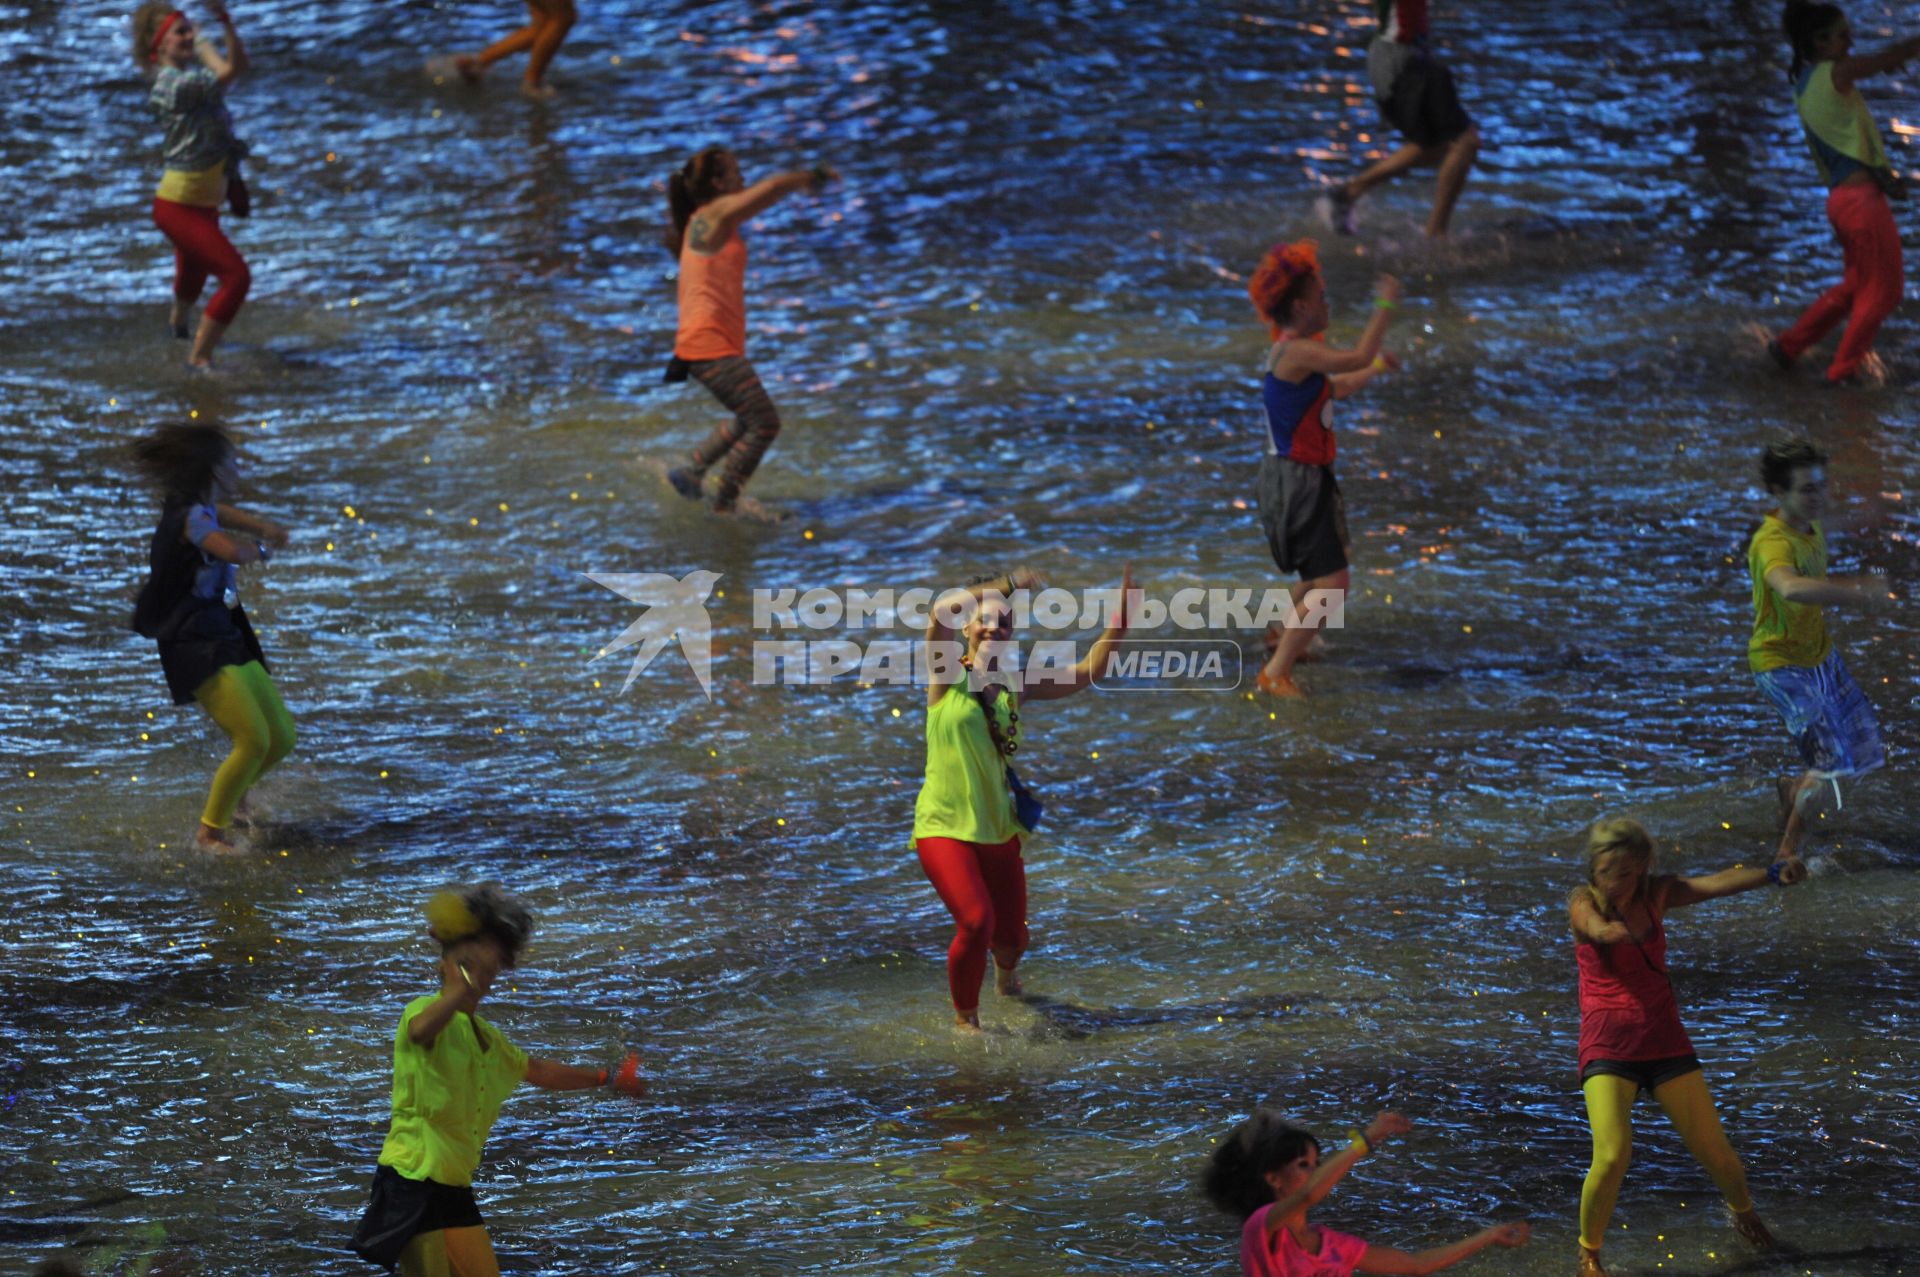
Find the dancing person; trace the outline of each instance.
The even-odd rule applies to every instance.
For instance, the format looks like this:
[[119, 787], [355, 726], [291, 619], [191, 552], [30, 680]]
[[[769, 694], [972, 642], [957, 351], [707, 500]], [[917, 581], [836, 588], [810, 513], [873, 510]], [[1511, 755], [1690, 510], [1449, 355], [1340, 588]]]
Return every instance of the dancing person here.
[[721, 466], [710, 502], [714, 513], [733, 513], [744, 487], [782, 427], [777, 411], [745, 353], [746, 317], [744, 286], [747, 252], [741, 226], [779, 200], [801, 189], [818, 192], [838, 176], [829, 165], [774, 174], [746, 187], [734, 154], [715, 144], [695, 153], [669, 181], [670, 226], [664, 242], [678, 258], [678, 324], [669, 383], [692, 378], [704, 385], [733, 417], [717, 427], [692, 452], [687, 464], [668, 471], [669, 482], [686, 498], [700, 500], [709, 468]]
[[1829, 384], [1846, 383], [1861, 375], [1879, 376], [1872, 346], [1879, 327], [1901, 301], [1904, 288], [1903, 254], [1888, 195], [1905, 198], [1857, 82], [1896, 69], [1920, 53], [1920, 36], [1912, 37], [1871, 55], [1851, 56], [1852, 32], [1843, 11], [1835, 4], [1788, 0], [1782, 22], [1793, 53], [1790, 75], [1796, 106], [1816, 168], [1828, 186], [1827, 215], [1843, 250], [1844, 277], [1806, 309], [1793, 326], [1767, 344], [1776, 364], [1786, 369], [1844, 319], [1846, 329], [1825, 377]]
[[1038, 664], [1025, 672], [1011, 668], [1014, 593], [1039, 588], [1039, 578], [1028, 569], [943, 594], [933, 609], [924, 648], [928, 683], [925, 774], [915, 807], [912, 842], [923, 869], [955, 920], [956, 930], [947, 955], [948, 982], [957, 1028], [979, 1031], [979, 998], [988, 953], [994, 960], [997, 994], [1016, 997], [1023, 990], [1015, 968], [1028, 945], [1027, 886], [1021, 840], [1033, 831], [1022, 819], [1010, 762], [1025, 738], [1020, 710], [1027, 702], [1059, 699], [1074, 694], [1105, 673], [1116, 644], [1128, 631], [1132, 588], [1130, 567], [1122, 578], [1120, 607], [1104, 632], [1082, 659], [1067, 669]]
[[527, 0], [529, 18], [526, 25], [476, 53], [459, 55], [452, 59], [453, 68], [470, 85], [478, 85], [494, 62], [525, 51], [529, 56], [521, 91], [530, 98], [549, 100], [556, 94], [545, 82], [545, 75], [553, 59], [578, 17], [573, 0]]
[[210, 10], [226, 36], [224, 57], [209, 38], [199, 37], [189, 18], [166, 0], [148, 0], [133, 15], [134, 59], [152, 79], [148, 104], [166, 126], [163, 176], [153, 206], [153, 220], [175, 249], [175, 274], [168, 328], [178, 339], [188, 337], [192, 308], [212, 275], [220, 285], [205, 308], [187, 358], [190, 368], [211, 369], [216, 345], [237, 314], [250, 289], [250, 269], [220, 227], [219, 207], [229, 203], [238, 217], [248, 215], [250, 199], [238, 168], [249, 148], [235, 137], [224, 93], [250, 66], [244, 45], [222, 0], [210, 0]]
[[219, 427], [190, 423], [165, 425], [134, 446], [135, 466], [161, 497], [162, 513], [150, 545], [150, 574], [137, 599], [132, 628], [155, 641], [173, 704], [198, 703], [231, 740], [231, 752], [217, 769], [195, 836], [196, 847], [219, 854], [239, 850], [227, 833], [241, 804], [259, 777], [286, 757], [295, 743], [295, 726], [272, 680], [261, 647], [240, 604], [226, 601], [236, 588], [238, 565], [265, 562], [289, 540], [284, 527], [233, 505], [239, 480], [234, 443]]
[[1833, 784], [1878, 769], [1885, 761], [1874, 711], [1830, 640], [1822, 608], [1826, 603], [1884, 610], [1894, 602], [1884, 583], [1871, 578], [1828, 579], [1827, 550], [1822, 521], [1826, 504], [1825, 454], [1805, 440], [1768, 445], [1760, 457], [1760, 479], [1777, 507], [1767, 513], [1748, 546], [1754, 620], [1748, 647], [1749, 665], [1761, 689], [1780, 714], [1801, 755], [1804, 771], [1776, 781], [1782, 831], [1789, 846], [1797, 848], [1804, 828], [1804, 813], [1824, 780]]
[[1378, 27], [1368, 49], [1368, 71], [1381, 117], [1407, 139], [1400, 147], [1335, 188], [1327, 195], [1327, 213], [1335, 231], [1353, 235], [1355, 203], [1380, 183], [1419, 166], [1439, 166], [1434, 201], [1424, 232], [1429, 238], [1446, 237], [1452, 213], [1468, 179], [1479, 148], [1480, 132], [1460, 103], [1451, 70], [1429, 50], [1428, 0], [1373, 0]]
[[1630, 819], [1599, 820], [1589, 831], [1586, 883], [1569, 897], [1570, 926], [1576, 942], [1581, 1020], [1578, 1054], [1579, 1073], [1592, 1135], [1592, 1160], [1583, 1185], [1579, 1221], [1579, 1272], [1582, 1277], [1605, 1277], [1600, 1252], [1631, 1154], [1631, 1106], [1641, 1090], [1649, 1091], [1721, 1191], [1739, 1237], [1758, 1248], [1770, 1248], [1774, 1241], [1753, 1207], [1741, 1162], [1722, 1130], [1697, 1057], [1681, 1022], [1666, 962], [1665, 914], [1670, 910], [1769, 885], [1789, 886], [1805, 879], [1807, 869], [1784, 840], [1770, 865], [1736, 867], [1702, 877], [1653, 874], [1654, 845], [1645, 828]]
[[1275, 563], [1282, 573], [1300, 575], [1292, 590], [1296, 610], [1255, 680], [1262, 691], [1281, 698], [1305, 695], [1290, 675], [1323, 626], [1340, 614], [1350, 581], [1350, 546], [1344, 501], [1333, 471], [1332, 401], [1351, 395], [1394, 362], [1381, 352], [1385, 329], [1402, 293], [1396, 279], [1382, 274], [1375, 283], [1374, 311], [1355, 348], [1342, 351], [1322, 339], [1330, 314], [1314, 242], [1275, 245], [1265, 256], [1251, 279], [1248, 293], [1273, 338], [1261, 381], [1267, 421], [1266, 448], [1257, 480], [1260, 521]]
[[1357, 1237], [1308, 1223], [1308, 1211], [1320, 1203], [1361, 1158], [1412, 1127], [1398, 1112], [1380, 1112], [1363, 1132], [1353, 1129], [1349, 1143], [1324, 1159], [1317, 1138], [1271, 1109], [1257, 1110], [1217, 1145], [1202, 1179], [1202, 1191], [1220, 1210], [1244, 1221], [1241, 1238], [1241, 1272], [1248, 1277], [1343, 1277], [1350, 1273], [1429, 1274], [1451, 1266], [1491, 1246], [1518, 1247], [1530, 1240], [1530, 1226], [1525, 1220], [1494, 1225], [1454, 1243], [1414, 1252], [1374, 1245]]
[[366, 1209], [350, 1246], [356, 1253], [391, 1270], [397, 1262], [404, 1277], [499, 1277], [497, 1262], [471, 1187], [483, 1146], [503, 1102], [521, 1081], [548, 1090], [579, 1090], [608, 1086], [637, 1099], [645, 1090], [632, 1053], [613, 1071], [530, 1057], [476, 1012], [501, 971], [515, 967], [534, 925], [527, 908], [492, 882], [443, 890], [428, 905], [429, 934], [441, 947], [439, 992], [409, 1001], [395, 1033], [391, 1117]]

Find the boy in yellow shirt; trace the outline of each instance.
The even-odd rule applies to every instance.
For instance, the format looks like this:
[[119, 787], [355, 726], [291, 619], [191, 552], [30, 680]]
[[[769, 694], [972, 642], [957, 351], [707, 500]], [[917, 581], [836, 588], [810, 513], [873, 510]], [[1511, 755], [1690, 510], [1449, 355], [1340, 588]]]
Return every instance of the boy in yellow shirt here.
[[1828, 603], [1886, 609], [1893, 601], [1884, 584], [1868, 578], [1828, 579], [1827, 550], [1821, 521], [1826, 505], [1825, 454], [1806, 441], [1770, 444], [1759, 463], [1764, 486], [1778, 504], [1753, 534], [1748, 551], [1755, 621], [1748, 648], [1749, 662], [1759, 686], [1781, 714], [1802, 755], [1806, 771], [1778, 780], [1785, 847], [1796, 847], [1804, 826], [1803, 808], [1821, 781], [1858, 776], [1881, 767], [1885, 760], [1873, 709], [1846, 669], [1827, 633], [1822, 607]]
[[[441, 891], [428, 905], [429, 933], [443, 948], [440, 992], [408, 1003], [395, 1036], [392, 1116], [365, 1214], [351, 1244], [356, 1254], [391, 1271], [397, 1262], [404, 1277], [498, 1277], [499, 1269], [470, 1185], [483, 1145], [503, 1101], [523, 1079], [544, 1089], [571, 1090], [609, 1085], [609, 1070], [570, 1066], [528, 1056], [475, 1012], [500, 971], [512, 968], [534, 925], [527, 909], [491, 882]], [[611, 1077], [612, 1086], [631, 1097], [645, 1093], [631, 1053]]]

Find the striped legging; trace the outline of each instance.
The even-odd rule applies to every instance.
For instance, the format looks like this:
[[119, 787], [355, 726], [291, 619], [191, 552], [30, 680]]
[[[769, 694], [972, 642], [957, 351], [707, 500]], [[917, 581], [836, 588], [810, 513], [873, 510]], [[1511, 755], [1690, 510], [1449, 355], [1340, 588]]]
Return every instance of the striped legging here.
[[743, 355], [689, 362], [689, 374], [706, 387], [734, 417], [719, 425], [691, 452], [692, 472], [697, 478], [724, 458], [712, 503], [715, 510], [730, 510], [782, 426], [776, 409], [749, 361]]

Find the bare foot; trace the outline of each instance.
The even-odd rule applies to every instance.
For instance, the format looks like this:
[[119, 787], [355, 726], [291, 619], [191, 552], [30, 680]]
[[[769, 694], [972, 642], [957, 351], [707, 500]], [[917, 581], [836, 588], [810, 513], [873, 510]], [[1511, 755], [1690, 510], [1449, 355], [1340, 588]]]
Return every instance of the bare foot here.
[[1733, 1227], [1741, 1239], [1756, 1250], [1773, 1250], [1777, 1243], [1754, 1209], [1732, 1214]]
[[1577, 1277], [1607, 1277], [1607, 1273], [1600, 1260], [1600, 1252], [1581, 1245], [1579, 1249], [1579, 1261]]
[[757, 501], [749, 497], [741, 496], [724, 505], [717, 499], [710, 507], [710, 511], [715, 515], [730, 516], [767, 524], [779, 524], [793, 517], [790, 513]]
[[547, 102], [555, 101], [558, 95], [554, 89], [544, 83], [532, 81], [523, 81], [521, 88], [522, 95], [534, 101]]
[[458, 55], [452, 59], [451, 65], [455, 71], [468, 85], [477, 85], [481, 83], [487, 69], [476, 55]]
[[242, 853], [240, 845], [228, 838], [224, 831], [202, 823], [196, 832], [193, 843], [197, 849], [215, 855], [233, 855]]
[[1005, 997], [1020, 997], [1024, 992], [1024, 987], [1016, 969], [1003, 967], [995, 963], [995, 986], [997, 995]]
[[1304, 698], [1306, 694], [1288, 675], [1270, 675], [1263, 669], [1257, 676], [1256, 680], [1259, 690], [1269, 695], [1280, 698]]
[[969, 1012], [956, 1011], [956, 1019], [954, 1025], [955, 1031], [970, 1033], [984, 1033], [979, 1021], [977, 1010]]

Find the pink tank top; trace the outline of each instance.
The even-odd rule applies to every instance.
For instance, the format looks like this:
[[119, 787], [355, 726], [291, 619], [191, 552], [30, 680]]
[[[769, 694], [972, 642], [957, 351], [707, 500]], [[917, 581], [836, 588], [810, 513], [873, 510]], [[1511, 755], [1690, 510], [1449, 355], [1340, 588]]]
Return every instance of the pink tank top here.
[[718, 251], [701, 255], [684, 242], [679, 260], [678, 301], [679, 318], [674, 354], [684, 360], [704, 360], [744, 355], [746, 334], [744, 283], [747, 253], [743, 238], [737, 230], [731, 233]]
[[1676, 1000], [1666, 972], [1666, 942], [1661, 914], [1651, 909], [1651, 933], [1638, 944], [1628, 941], [1603, 946], [1582, 940], [1576, 944], [1581, 1016], [1579, 1067], [1583, 1074], [1591, 1060], [1642, 1061], [1690, 1055], [1694, 1051], [1679, 1017]]

